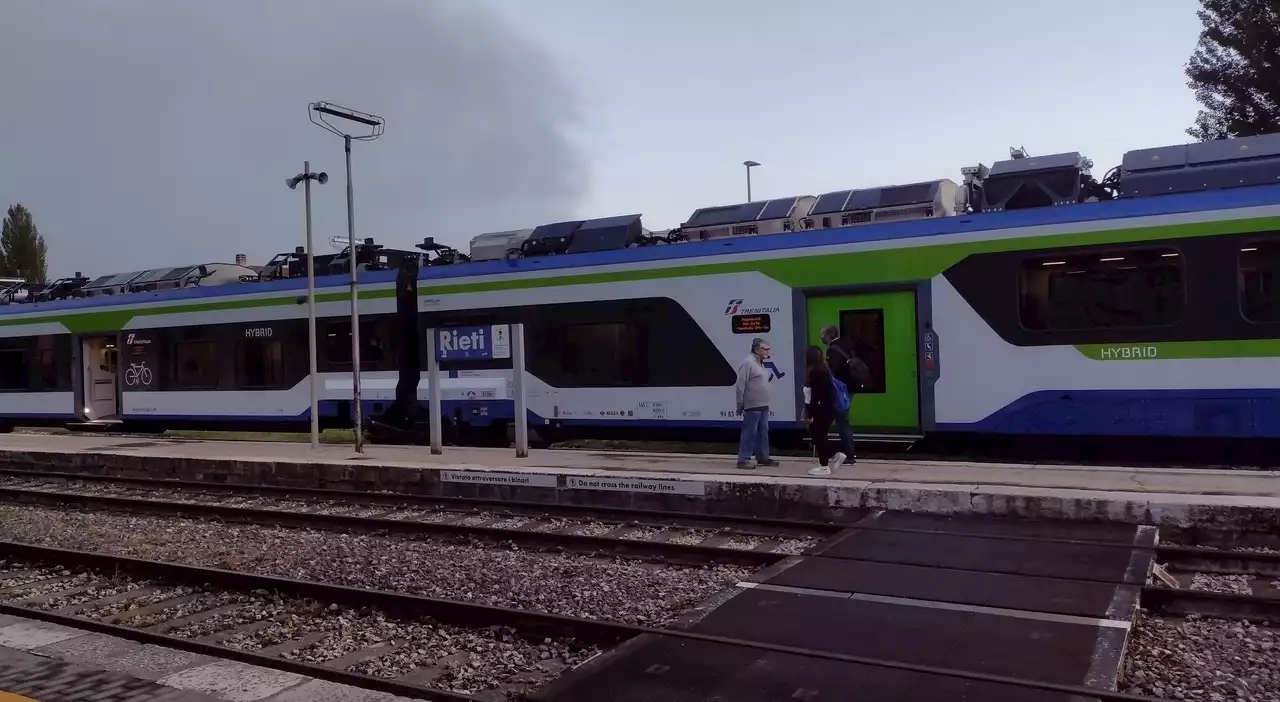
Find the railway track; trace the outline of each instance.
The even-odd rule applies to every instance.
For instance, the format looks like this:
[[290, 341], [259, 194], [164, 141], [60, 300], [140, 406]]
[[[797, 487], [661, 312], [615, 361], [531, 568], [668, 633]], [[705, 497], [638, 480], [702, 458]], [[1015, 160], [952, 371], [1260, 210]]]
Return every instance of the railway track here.
[[293, 672], [325, 680], [422, 699], [449, 700], [502, 699], [501, 695], [539, 685], [603, 649], [635, 635], [626, 625], [542, 613], [214, 569], [0, 541], [0, 612], [104, 633], [146, 643]]
[[840, 528], [836, 525], [734, 520], [727, 525], [710, 518], [665, 516], [643, 513], [627, 519], [617, 510], [582, 509], [479, 501], [456, 502], [415, 496], [309, 490], [214, 487], [204, 483], [175, 485], [170, 481], [83, 479], [62, 474], [20, 475], [0, 473], [0, 499], [25, 504], [65, 505], [140, 513], [208, 518], [247, 523], [420, 535], [513, 544], [532, 549], [596, 553], [653, 559], [680, 564], [718, 563], [760, 567], [804, 551]]
[[0, 478], [83, 482], [160, 489], [204, 491], [214, 495], [229, 493], [339, 501], [346, 504], [402, 506], [406, 504], [453, 511], [476, 510], [499, 507], [514, 514], [555, 517], [584, 518], [607, 522], [629, 521], [642, 525], [716, 529], [728, 527], [745, 534], [768, 534], [798, 531], [803, 535], [836, 533], [843, 525], [830, 523], [725, 515], [708, 515], [661, 510], [648, 510], [605, 506], [518, 501], [492, 498], [432, 495], [256, 484], [241, 484], [173, 479], [163, 479], [82, 472], [68, 472], [0, 467]]
[[777, 653], [1077, 695], [1084, 699], [1155, 702], [1157, 698], [701, 634], [677, 628], [665, 629], [571, 617], [306, 581], [0, 541], [0, 613], [40, 620], [155, 645], [262, 666], [417, 699], [460, 701], [540, 698], [536, 690], [605, 649], [639, 636], [663, 636], [765, 650]]
[[[280, 525], [458, 537], [469, 540], [516, 543], [527, 548], [607, 553], [691, 564], [714, 562], [760, 567], [803, 552], [849, 525], [764, 519], [726, 518], [643, 510], [526, 503], [484, 499], [272, 486], [245, 486], [202, 482], [0, 469], [0, 499], [21, 503], [77, 506]], [[1188, 575], [1177, 589], [1191, 589], [1196, 574], [1245, 578], [1264, 593], [1280, 575], [1280, 550], [1264, 548], [1228, 549], [1166, 544], [1155, 547], [1158, 562], [1169, 571]], [[887, 528], [866, 523], [857, 529], [916, 532], [928, 530]], [[1078, 539], [1032, 538], [1047, 542], [1082, 542]], [[985, 535], [979, 531], [969, 535], [990, 538], [1028, 538]], [[1222, 594], [1252, 594], [1237, 587]]]
[[[323, 679], [404, 694], [411, 691], [431, 699], [460, 699], [456, 697], [435, 696], [438, 691], [431, 685], [449, 687], [442, 692], [459, 695], [458, 690], [475, 690], [465, 686], [481, 682], [499, 685], [486, 689], [523, 694], [529, 690], [514, 691], [511, 685], [517, 684], [532, 688], [554, 678], [545, 671], [524, 671], [516, 674], [496, 663], [492, 670], [481, 658], [463, 681], [458, 671], [459, 651], [446, 652], [432, 647], [423, 627], [432, 626], [438, 631], [442, 627], [459, 626], [463, 629], [444, 629], [452, 639], [474, 642], [481, 646], [508, 644], [522, 651], [532, 636], [533, 645], [546, 639], [573, 641], [576, 647], [562, 646], [555, 655], [562, 658], [563, 667], [570, 668], [573, 662], [614, 644], [594, 642], [593, 637], [570, 631], [547, 631], [534, 626], [486, 621], [470, 623], [441, 615], [421, 614], [411, 607], [402, 611], [383, 599], [372, 602], [363, 598], [367, 589], [344, 587], [345, 595], [305, 588], [330, 587], [317, 583], [289, 586], [279, 583], [279, 578], [222, 571], [223, 575], [211, 577], [213, 569], [171, 564], [139, 565], [131, 559], [96, 554], [65, 556], [68, 551], [57, 549], [44, 549], [40, 551], [25, 551], [19, 557], [35, 562], [51, 560], [64, 568], [53, 574], [45, 572], [42, 580], [56, 580], [39, 585], [39, 580], [28, 582], [44, 589], [35, 597], [59, 594], [48, 591], [68, 582], [59, 578], [74, 579], [85, 576], [76, 568], [85, 567], [85, 558], [109, 559], [103, 562], [89, 561], [87, 567], [98, 567], [99, 578], [109, 574], [125, 574], [132, 578], [166, 579], [171, 585], [201, 588], [196, 591], [181, 591], [168, 598], [196, 597], [195, 601], [171, 602], [155, 611], [159, 602], [143, 602], [142, 607], [151, 609], [140, 614], [150, 618], [134, 622], [135, 628], [145, 635], [166, 635], [170, 632], [214, 636], [214, 640], [186, 640], [186, 644], [201, 644], [215, 648], [242, 645], [235, 654], [260, 658], [235, 658], [244, 662], [273, 667], [263, 656], [284, 660], [285, 669]], [[1142, 589], [1142, 604], [1147, 611], [1157, 615], [1180, 617], [1192, 614], [1229, 620], [1280, 621], [1280, 600], [1232, 593], [1219, 593], [1149, 585]], [[1241, 571], [1253, 573], [1274, 567], [1279, 557], [1272, 553], [1193, 548], [1178, 546], [1162, 546], [1155, 549], [1167, 567], [1177, 569], [1172, 561], [1179, 558], [1177, 567], [1226, 572]], [[203, 629], [190, 621], [174, 626], [173, 619], [203, 615], [210, 609], [224, 608], [251, 613], [256, 617], [265, 612], [272, 617], [286, 616], [286, 621], [262, 624], [262, 618], [249, 622], [251, 630], [235, 632], [225, 637], [225, 643], [215, 635], [227, 632], [210, 630], [233, 624], [245, 618], [226, 611], [213, 613], [206, 617], [210, 623]], [[395, 652], [378, 649], [381, 655], [357, 661], [364, 667], [356, 668], [351, 647], [370, 642], [370, 636], [386, 640], [401, 636], [406, 643]], [[383, 502], [372, 506], [360, 502], [335, 504], [334, 495], [326, 495], [324, 500], [313, 500], [308, 504], [314, 511], [388, 509], [387, 500], [395, 507], [396, 495], [376, 495]], [[37, 498], [64, 504], [65, 495], [58, 491], [71, 485], [62, 478], [56, 478], [41, 490], [31, 490], [40, 494]], [[605, 621], [618, 635], [671, 635], [666, 630], [650, 629], [630, 623], [619, 624]], [[244, 501], [261, 500], [263, 495], [248, 491], [218, 488], [209, 492], [214, 497]], [[323, 665], [334, 659], [348, 666], [340, 671], [341, 675], [327, 677], [309, 668], [298, 668], [293, 665]], [[975, 528], [973, 535], [991, 538], [1009, 538], [1047, 542], [1081, 542], [1087, 539], [1060, 539], [1035, 536], [1008, 537], [981, 533], [981, 528]], [[123, 509], [127, 512], [139, 498], [123, 498], [113, 495], [72, 495], [71, 499], [130, 500]], [[391, 678], [399, 687], [379, 686], [355, 675], [373, 677], [377, 675], [396, 676]], [[101, 480], [75, 482], [81, 488], [121, 487], [121, 483]], [[511, 619], [497, 621], [523, 621], [520, 609], [490, 606], [484, 610], [508, 612]], [[835, 656], [818, 651], [802, 652], [795, 654], [860, 663], [852, 657]], [[325, 628], [335, 617], [356, 623], [336, 631]], [[310, 519], [342, 516], [338, 514], [301, 514], [299, 525]], [[72, 590], [91, 586], [82, 581], [75, 581], [63, 588]], [[882, 529], [882, 530], [932, 533], [932, 529]], [[770, 647], [746, 641], [732, 644], [762, 648]], [[819, 531], [840, 528], [833, 525], [817, 525]], [[414, 617], [433, 616], [432, 623], [424, 623]], [[453, 510], [455, 514], [476, 515], [468, 510]], [[216, 589], [234, 585], [234, 593]], [[18, 545], [7, 548], [30, 549], [39, 547]], [[877, 661], [868, 664], [894, 665], [887, 661]], [[131, 483], [129, 490], [147, 489]], [[512, 682], [511, 675], [523, 675], [519, 681]], [[108, 626], [120, 627], [123, 623], [106, 622]], [[438, 598], [423, 598], [435, 602], [446, 602]], [[202, 648], [199, 652], [210, 654], [211, 648]], [[625, 522], [621, 514], [614, 514], [618, 521]], [[493, 683], [500, 673], [507, 676]], [[223, 509], [246, 509], [234, 507], [223, 505]], [[17, 610], [0, 610], [21, 615]], [[484, 630], [486, 626], [506, 628]], [[1142, 699], [1127, 696], [1114, 699]], [[347, 519], [367, 519], [371, 517], [350, 517]], [[0, 554], [10, 553], [0, 546]], [[385, 597], [401, 597], [388, 592]], [[787, 557], [774, 553], [774, 559]], [[427, 691], [411, 689], [424, 686]], [[504, 640], [502, 636], [520, 638]], [[410, 640], [423, 643], [409, 645]], [[266, 627], [259, 631], [251, 626]], [[173, 572], [186, 572], [180, 577]], [[287, 587], [299, 587], [296, 592]], [[75, 568], [65, 566], [69, 561]], [[228, 582], [218, 578], [232, 578]], [[269, 499], [280, 499], [277, 494]], [[0, 601], [6, 599], [0, 592]]]

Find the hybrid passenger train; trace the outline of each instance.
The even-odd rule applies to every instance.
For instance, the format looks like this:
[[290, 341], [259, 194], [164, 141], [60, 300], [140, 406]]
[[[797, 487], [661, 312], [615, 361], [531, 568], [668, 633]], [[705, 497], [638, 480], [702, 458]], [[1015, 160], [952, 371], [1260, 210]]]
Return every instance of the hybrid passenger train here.
[[[438, 335], [444, 421], [454, 442], [504, 444], [514, 418], [508, 324], [526, 324], [528, 424], [544, 440], [586, 435], [626, 438], [662, 435], [700, 438], [735, 430], [734, 370], [755, 336], [770, 339], [773, 430], [799, 433], [803, 350], [826, 324], [837, 324], [871, 368], [871, 379], [854, 400], [850, 416], [860, 434], [892, 438], [943, 436], [1197, 437], [1280, 438], [1280, 134], [1131, 151], [1099, 182], [1078, 152], [1033, 158], [1015, 149], [1008, 160], [963, 169], [960, 178], [700, 208], [677, 230], [650, 232], [636, 214], [479, 235], [466, 254], [427, 240], [413, 251], [358, 245], [362, 409], [372, 436], [387, 440], [426, 440], [428, 329]], [[0, 305], [0, 426], [48, 424], [152, 431], [173, 428], [307, 428], [309, 412], [305, 254], [295, 250], [258, 269], [239, 261], [59, 280], [46, 287], [8, 281]], [[325, 427], [352, 426], [348, 251], [316, 257], [320, 412]]]

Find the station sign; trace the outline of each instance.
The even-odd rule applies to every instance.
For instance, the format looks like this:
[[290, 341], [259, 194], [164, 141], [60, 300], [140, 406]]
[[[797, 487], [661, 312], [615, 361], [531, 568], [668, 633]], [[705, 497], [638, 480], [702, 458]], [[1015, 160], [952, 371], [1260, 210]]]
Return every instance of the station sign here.
[[436, 329], [436, 358], [440, 361], [471, 361], [509, 359], [511, 355], [510, 326], [506, 324], [495, 325], [452, 327]]

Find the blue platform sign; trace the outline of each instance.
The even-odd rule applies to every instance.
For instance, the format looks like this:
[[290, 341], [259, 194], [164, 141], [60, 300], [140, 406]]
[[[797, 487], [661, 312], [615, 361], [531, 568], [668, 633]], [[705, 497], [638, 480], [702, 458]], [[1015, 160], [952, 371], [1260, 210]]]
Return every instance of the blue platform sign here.
[[510, 334], [509, 324], [441, 328], [436, 330], [436, 358], [440, 361], [507, 359], [511, 357]]

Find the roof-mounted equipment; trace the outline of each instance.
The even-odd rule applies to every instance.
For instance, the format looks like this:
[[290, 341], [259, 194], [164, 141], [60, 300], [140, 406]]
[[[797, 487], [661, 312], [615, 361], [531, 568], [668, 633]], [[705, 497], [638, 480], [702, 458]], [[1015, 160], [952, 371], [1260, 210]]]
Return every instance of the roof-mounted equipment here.
[[521, 246], [521, 254], [526, 257], [561, 254], [567, 253], [572, 244], [574, 232], [583, 224], [583, 220], [552, 223], [536, 227]]
[[696, 210], [680, 228], [684, 236], [691, 240], [705, 240], [736, 236], [790, 232], [799, 228], [799, 220], [816, 199], [811, 196], [793, 196], [769, 200], [748, 202], [725, 206], [704, 207]]
[[641, 214], [632, 214], [586, 220], [573, 233], [567, 253], [578, 253], [608, 251], [624, 249], [640, 242], [643, 236], [643, 228], [641, 224]]
[[[424, 252], [419, 261], [419, 267], [428, 266], [448, 265], [470, 261], [472, 259], [467, 254], [463, 254], [455, 248], [435, 242], [433, 237], [424, 237], [423, 242], [414, 246]], [[432, 254], [436, 255], [432, 259]]]
[[919, 183], [826, 193], [817, 198], [807, 216], [801, 222], [801, 229], [841, 227], [948, 216], [954, 214], [957, 185], [949, 178]]
[[535, 229], [520, 229], [485, 233], [475, 236], [470, 243], [470, 261], [478, 261], [501, 260], [519, 255], [522, 245]]
[[1126, 198], [1178, 193], [1187, 193], [1228, 188], [1280, 183], [1280, 133], [1135, 150], [1123, 154], [1120, 176], [1120, 196]]
[[28, 297], [29, 302], [43, 302], [70, 298], [75, 296], [78, 291], [88, 283], [89, 279], [83, 276], [78, 270], [74, 276], [57, 279], [41, 290]]
[[[1036, 157], [1028, 156], [1025, 149], [1011, 149], [1011, 159], [995, 162], [980, 184], [982, 212], [1013, 210], [1074, 204], [1096, 199], [1101, 200], [1111, 199], [1111, 194], [1089, 174], [1094, 163], [1077, 152], [1069, 152]], [[971, 207], [978, 201], [970, 201]]]

